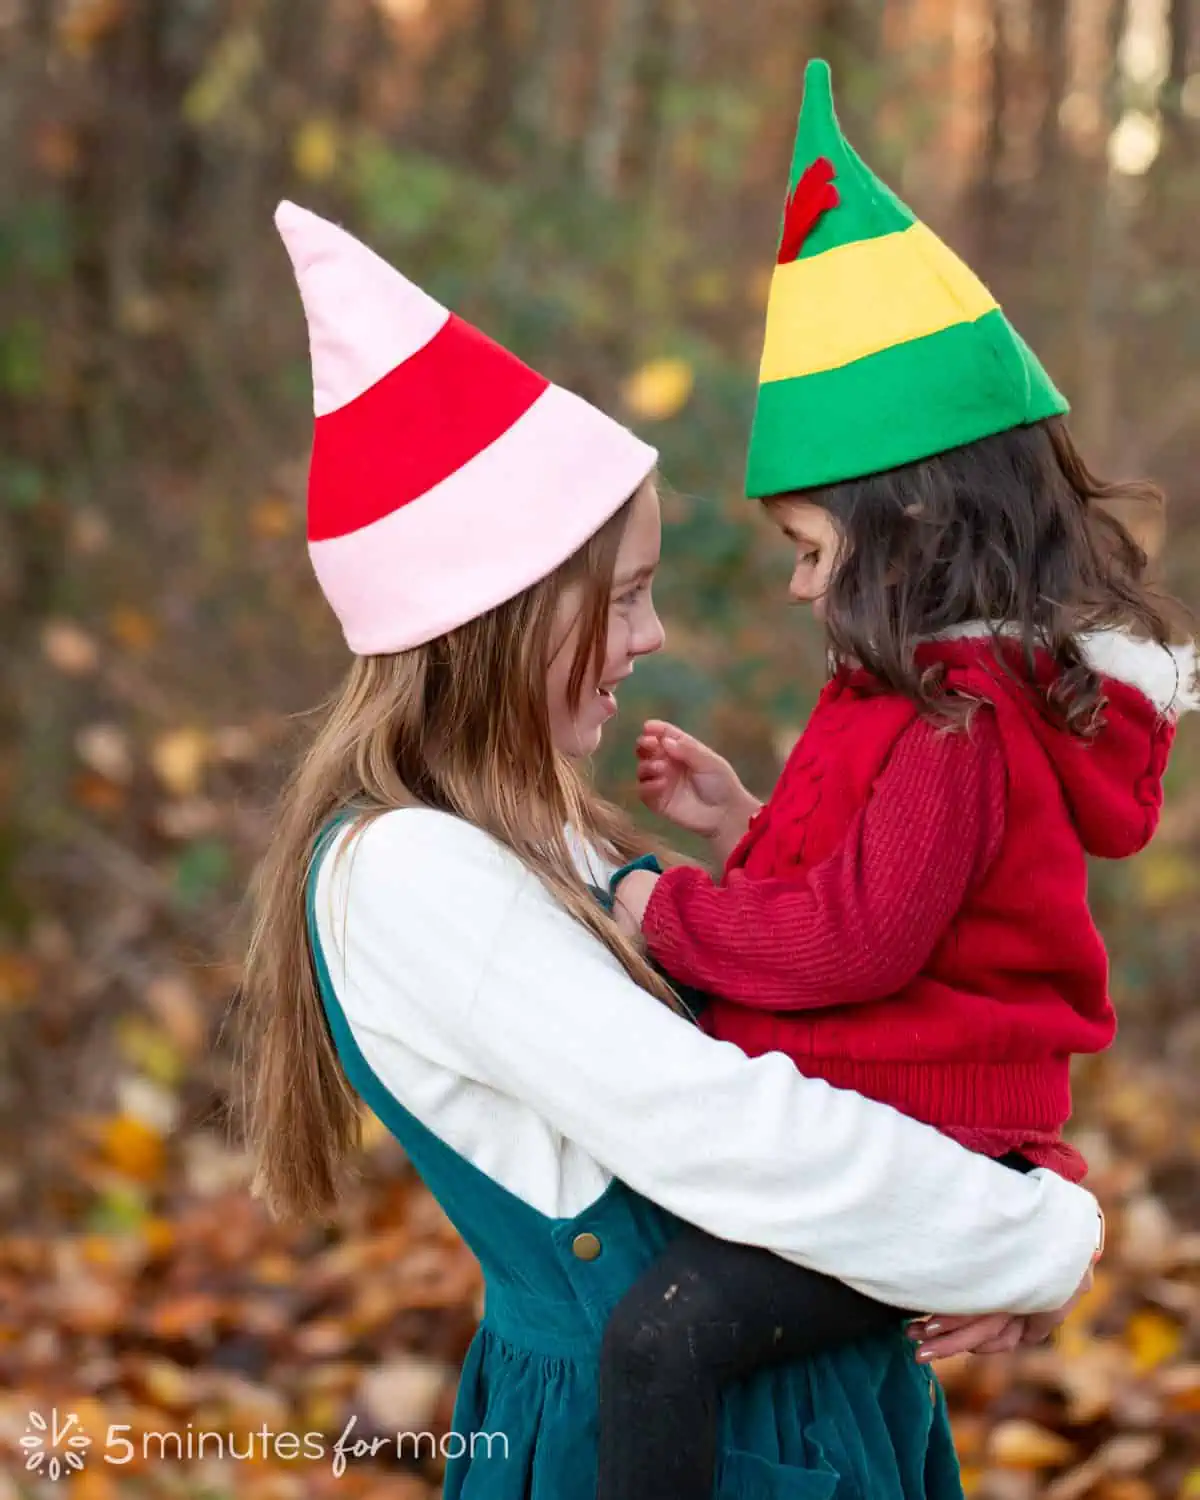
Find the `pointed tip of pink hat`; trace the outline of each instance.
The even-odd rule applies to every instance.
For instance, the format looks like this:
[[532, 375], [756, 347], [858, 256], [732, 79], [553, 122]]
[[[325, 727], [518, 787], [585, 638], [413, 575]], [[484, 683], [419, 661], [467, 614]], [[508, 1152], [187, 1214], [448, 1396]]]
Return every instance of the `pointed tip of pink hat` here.
[[277, 206], [274, 216], [275, 225], [299, 275], [302, 265], [311, 261], [321, 248], [333, 249], [343, 242], [358, 245], [356, 241], [337, 225], [288, 200], [282, 200]]
[[279, 201], [274, 216], [274, 221], [281, 234], [286, 234], [290, 227], [300, 222], [307, 216], [309, 212], [287, 199]]
[[285, 199], [277, 207], [274, 218], [293, 265], [308, 323], [313, 377], [315, 413], [319, 416], [347, 404], [423, 347], [446, 322], [447, 311], [344, 229]]
[[315, 216], [289, 200], [282, 200], [275, 209], [274, 222], [277, 230], [289, 248], [293, 237], [303, 230], [308, 220]]

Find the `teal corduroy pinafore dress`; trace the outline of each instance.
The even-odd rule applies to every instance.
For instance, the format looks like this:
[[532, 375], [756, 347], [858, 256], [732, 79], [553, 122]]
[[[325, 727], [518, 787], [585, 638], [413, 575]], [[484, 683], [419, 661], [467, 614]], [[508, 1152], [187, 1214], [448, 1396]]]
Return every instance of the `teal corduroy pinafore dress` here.
[[[314, 905], [319, 853], [308, 886], [308, 926], [322, 999], [338, 1054], [351, 1085], [391, 1133], [478, 1260], [485, 1280], [485, 1313], [463, 1366], [448, 1453], [444, 1500], [595, 1500], [598, 1357], [603, 1328], [615, 1303], [678, 1228], [678, 1221], [615, 1179], [595, 1202], [571, 1219], [549, 1219], [495, 1182], [433, 1134], [386, 1089], [364, 1059], [334, 992], [317, 933]], [[722, 1409], [722, 1449], [715, 1493], [719, 1500], [963, 1500], [943, 1396], [931, 1371], [916, 1363], [909, 1340], [899, 1331], [762, 1373], [728, 1389]]]

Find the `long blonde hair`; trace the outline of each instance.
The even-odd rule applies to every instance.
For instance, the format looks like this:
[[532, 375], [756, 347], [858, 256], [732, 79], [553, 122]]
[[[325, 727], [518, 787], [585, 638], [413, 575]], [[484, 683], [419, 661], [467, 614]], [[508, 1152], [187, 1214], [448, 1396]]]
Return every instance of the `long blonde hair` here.
[[674, 994], [592, 897], [573, 860], [566, 836], [568, 826], [610, 858], [629, 860], [648, 846], [623, 813], [600, 798], [550, 740], [546, 685], [557, 604], [565, 588], [578, 585], [582, 598], [579, 641], [569, 673], [568, 698], [577, 707], [584, 681], [603, 662], [614, 567], [631, 500], [556, 572], [514, 599], [444, 636], [409, 651], [356, 659], [279, 797], [273, 839], [251, 889], [253, 924], [238, 1002], [243, 1043], [240, 1068], [246, 1136], [255, 1168], [253, 1189], [277, 1218], [300, 1218], [332, 1208], [347, 1164], [360, 1143], [360, 1107], [340, 1065], [320, 999], [306, 924], [306, 892], [316, 838], [335, 812], [354, 809], [354, 837], [382, 812], [415, 805], [444, 810], [474, 824], [510, 848], [576, 919], [613, 953], [636, 982], [669, 1004]]

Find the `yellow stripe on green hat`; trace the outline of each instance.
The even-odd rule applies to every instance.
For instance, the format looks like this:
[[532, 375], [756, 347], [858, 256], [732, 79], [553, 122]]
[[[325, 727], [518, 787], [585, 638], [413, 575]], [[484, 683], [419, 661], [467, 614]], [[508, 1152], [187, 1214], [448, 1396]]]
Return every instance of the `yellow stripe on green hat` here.
[[808, 65], [776, 266], [772, 277], [757, 402], [748, 455], [746, 494], [758, 498], [834, 483], [908, 463], [1007, 429], [1068, 411], [1068, 405], [980, 280], [860, 159], [843, 135], [833, 107], [829, 65], [816, 59]]

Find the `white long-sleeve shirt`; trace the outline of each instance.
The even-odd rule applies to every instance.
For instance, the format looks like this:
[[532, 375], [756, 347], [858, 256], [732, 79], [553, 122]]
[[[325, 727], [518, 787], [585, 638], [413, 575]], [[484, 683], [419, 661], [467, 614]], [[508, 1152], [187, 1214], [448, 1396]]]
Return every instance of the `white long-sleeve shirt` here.
[[712, 1040], [635, 984], [608, 951], [568, 915], [513, 854], [473, 825], [429, 809], [386, 813], [346, 845], [348, 830], [339, 831], [319, 869], [316, 897], [318, 931], [336, 994], [366, 1061], [399, 1102], [454, 1150], [536, 1209], [552, 1217], [572, 1217], [597, 1198], [614, 1176], [678, 1216], [722, 1238], [766, 1248], [895, 1305], [951, 1313], [1047, 1311], [1073, 1293], [1096, 1249], [1100, 1219], [1092, 1195], [1043, 1170], [1023, 1176], [972, 1153], [889, 1107], [802, 1076], [781, 1053], [750, 1059], [733, 1045]]

